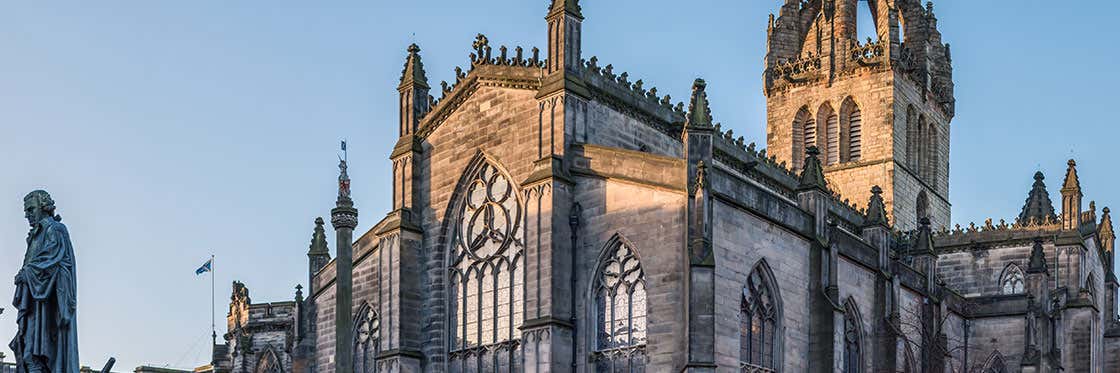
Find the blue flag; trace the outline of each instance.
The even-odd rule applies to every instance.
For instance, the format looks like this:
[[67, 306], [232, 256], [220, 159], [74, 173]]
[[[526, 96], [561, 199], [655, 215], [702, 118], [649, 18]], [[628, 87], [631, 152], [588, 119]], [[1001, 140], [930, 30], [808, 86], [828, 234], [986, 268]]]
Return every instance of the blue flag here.
[[212, 260], [214, 259], [211, 259], [206, 262], [200, 267], [196, 270], [196, 275], [200, 275], [207, 272], [211, 272], [212, 270]]

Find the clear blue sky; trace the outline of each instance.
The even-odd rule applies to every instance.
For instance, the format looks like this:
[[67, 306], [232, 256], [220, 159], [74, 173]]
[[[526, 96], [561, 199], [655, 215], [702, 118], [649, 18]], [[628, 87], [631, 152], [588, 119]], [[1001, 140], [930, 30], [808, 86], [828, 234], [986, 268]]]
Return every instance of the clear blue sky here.
[[[472, 40], [481, 31], [495, 44], [545, 47], [545, 0], [324, 1], [197, 1], [0, 2], [0, 226], [0, 279], [16, 272], [25, 249], [21, 199], [30, 189], [45, 188], [53, 194], [76, 243], [79, 280], [79, 320], [82, 363], [98, 366], [114, 355], [122, 372], [141, 364], [189, 368], [208, 362], [210, 280], [192, 273], [212, 253], [217, 255], [219, 330], [223, 331], [231, 280], [245, 281], [255, 302], [289, 300], [296, 284], [306, 282], [306, 252], [315, 216], [326, 215], [333, 203], [338, 139], [350, 138], [354, 192], [363, 232], [387, 212], [390, 199], [388, 156], [396, 136], [396, 88], [407, 44], [419, 43], [432, 85], [451, 78], [454, 65], [466, 66]], [[944, 39], [952, 45], [959, 112], [952, 125], [951, 194], [954, 222], [1015, 217], [1027, 195], [1033, 172], [1041, 166], [1055, 199], [1067, 158], [1077, 157], [1086, 200], [1120, 207], [1114, 145], [1120, 131], [1114, 112], [1120, 80], [1113, 22], [1120, 5], [1110, 0], [1077, 7], [1061, 1], [1007, 1], [941, 0], [935, 5]], [[682, 101], [695, 77], [707, 78], [715, 118], [751, 141], [764, 144], [764, 100], [760, 87], [767, 17], [783, 0], [703, 0], [690, 2], [637, 0], [585, 0], [584, 57], [594, 56]], [[0, 341], [5, 346], [14, 333], [14, 314], [0, 314]], [[11, 280], [1, 280], [0, 301], [7, 303]]]

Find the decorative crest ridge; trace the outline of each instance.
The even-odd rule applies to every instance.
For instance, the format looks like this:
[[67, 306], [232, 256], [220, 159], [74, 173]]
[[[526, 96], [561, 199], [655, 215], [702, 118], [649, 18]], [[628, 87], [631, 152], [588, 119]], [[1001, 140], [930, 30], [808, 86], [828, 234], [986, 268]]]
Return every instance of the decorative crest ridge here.
[[425, 88], [429, 88], [428, 81], [421, 59], [419, 52], [421, 50], [417, 44], [412, 44], [407, 48], [408, 54], [402, 73], [401, 82], [401, 87], [405, 87], [409, 85], [419, 86]]

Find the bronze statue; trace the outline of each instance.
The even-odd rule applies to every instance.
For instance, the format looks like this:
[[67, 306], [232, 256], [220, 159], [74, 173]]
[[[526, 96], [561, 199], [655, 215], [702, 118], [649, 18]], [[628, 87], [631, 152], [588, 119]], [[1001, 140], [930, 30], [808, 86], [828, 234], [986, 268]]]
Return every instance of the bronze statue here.
[[67, 229], [61, 222], [61, 217], [55, 214], [55, 203], [47, 192], [37, 189], [24, 198], [25, 215], [31, 227], [27, 240], [27, 250], [22, 267], [15, 277], [16, 292], [13, 301], [17, 314], [18, 333], [9, 345], [15, 356], [17, 373], [74, 373], [79, 372], [76, 317], [76, 278], [74, 254]]

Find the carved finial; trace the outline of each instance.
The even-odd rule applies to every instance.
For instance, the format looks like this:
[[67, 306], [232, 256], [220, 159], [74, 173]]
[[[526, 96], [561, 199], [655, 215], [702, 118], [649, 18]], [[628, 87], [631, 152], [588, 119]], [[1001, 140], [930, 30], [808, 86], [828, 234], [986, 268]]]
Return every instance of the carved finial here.
[[472, 44], [472, 48], [476, 51], [476, 57], [474, 62], [481, 62], [489, 60], [486, 49], [489, 48], [489, 42], [487, 37], [484, 34], [478, 33], [475, 40]]
[[885, 208], [885, 204], [882, 196], [883, 190], [877, 184], [870, 189], [872, 194], [869, 200], [867, 211], [866, 222], [867, 226], [877, 225], [885, 227], [889, 227], [887, 215]]
[[1029, 260], [1028, 273], [1048, 273], [1047, 262], [1043, 245], [1043, 242], [1041, 238], [1035, 238]]
[[295, 301], [298, 303], [302, 303], [304, 299], [302, 289], [303, 289], [302, 285], [298, 284], [297, 284], [295, 288], [296, 290], [295, 297]]
[[419, 53], [421, 49], [417, 44], [411, 44], [407, 49], [408, 53], [400, 81], [400, 85], [402, 89], [408, 86], [416, 86], [424, 88], [428, 88], [428, 82]]
[[689, 106], [689, 114], [687, 120], [686, 126], [693, 127], [710, 127], [712, 124], [711, 114], [706, 93], [706, 82], [702, 79], [696, 79], [693, 84], [692, 93]]
[[[816, 146], [809, 146], [806, 151], [807, 155], [800, 179], [799, 190], [818, 189], [827, 193], [829, 192], [823, 173], [819, 157], [820, 151]], [[759, 152], [760, 157], [765, 157], [764, 150]]]
[[315, 221], [315, 225], [308, 253], [309, 256], [320, 255], [329, 255], [329, 249], [327, 244], [324, 226], [325, 223], [322, 217], [318, 217]]

